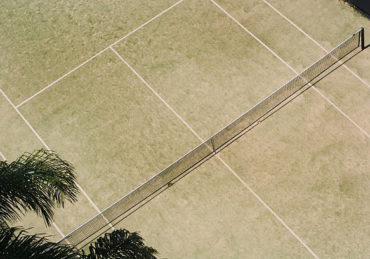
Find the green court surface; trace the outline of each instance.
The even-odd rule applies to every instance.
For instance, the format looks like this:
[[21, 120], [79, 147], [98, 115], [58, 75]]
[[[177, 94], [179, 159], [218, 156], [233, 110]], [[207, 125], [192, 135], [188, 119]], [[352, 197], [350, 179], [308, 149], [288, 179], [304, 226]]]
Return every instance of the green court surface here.
[[[282, 1], [276, 0], [272, 0], [268, 2], [271, 4], [298, 26], [311, 37], [328, 50], [335, 47], [340, 42], [351, 34], [360, 27], [364, 27], [367, 38], [369, 37], [370, 29], [370, 20], [362, 16], [349, 6], [345, 4], [329, 0], [315, 0], [311, 1], [297, 0], [286, 0]], [[370, 58], [367, 50], [366, 52], [349, 62], [348, 66], [369, 83], [370, 79], [367, 67]], [[369, 44], [368, 39], [367, 39], [365, 44]], [[313, 44], [317, 49], [319, 49], [316, 44]]]
[[78, 172], [78, 181], [100, 208], [105, 208], [121, 197], [123, 193], [127, 193], [146, 180], [196, 145], [198, 141], [188, 130], [128, 68], [111, 51], [107, 51], [92, 61], [72, 75], [21, 107], [20, 111], [25, 115], [50, 147], [60, 153], [65, 154], [65, 158], [75, 165]]
[[1, 151], [5, 157], [9, 161], [14, 161], [20, 154], [18, 153], [27, 150], [32, 150], [37, 149], [42, 147], [42, 145], [37, 138], [29, 129], [22, 119], [18, 115], [16, 111], [12, 107], [3, 96], [0, 96], [0, 122], [1, 138], [0, 136]]
[[370, 202], [368, 192], [370, 184], [370, 177], [368, 173], [370, 165], [369, 155], [370, 143], [369, 139], [326, 102], [316, 92], [308, 91], [293, 102], [248, 133], [247, 137], [240, 139], [221, 154], [225, 161], [231, 165], [242, 179], [248, 183], [285, 221], [321, 258], [365, 258], [370, 252], [368, 245], [370, 231], [369, 224]]
[[[370, 147], [370, 142], [315, 94], [316, 93], [307, 92], [258, 126], [221, 153], [220, 157], [279, 215], [321, 258], [364, 258], [370, 253], [368, 245], [370, 231], [368, 215], [370, 211], [368, 192], [370, 178], [367, 174], [370, 163], [366, 152]], [[245, 258], [306, 258], [311, 256], [296, 248], [276, 230], [276, 224], [270, 225], [258, 211], [263, 207], [247, 189], [216, 159], [195, 171], [118, 225], [133, 230], [139, 230], [147, 239], [150, 244], [159, 248], [167, 258], [216, 258], [234, 257]], [[187, 250], [185, 243], [190, 245], [191, 249]]]
[[[312, 12], [301, 13], [300, 19], [297, 15], [289, 15], [290, 13], [276, 3], [276, 7], [280, 13], [278, 13], [264, 2], [259, 0], [253, 1], [217, 1], [227, 11], [254, 34], [264, 42], [285, 61], [297, 71], [300, 72], [323, 55], [326, 52], [281, 16], [281, 12], [288, 16], [291, 22], [298, 26], [311, 37], [318, 40], [320, 45], [328, 50], [332, 49], [362, 26], [368, 29], [370, 28], [370, 22], [352, 10], [352, 8], [346, 8], [345, 17], [339, 19], [347, 21], [345, 25], [350, 27], [339, 30], [331, 27], [337, 27], [339, 17], [333, 18], [333, 23], [336, 22], [335, 26], [331, 23], [321, 21], [325, 15], [321, 13], [320, 18], [317, 9], [324, 10], [330, 10], [334, 9], [338, 13], [342, 13], [345, 6], [339, 5], [334, 1], [322, 1], [316, 6], [311, 8]], [[368, 114], [370, 114], [370, 84], [364, 84], [349, 71], [345, 68], [341, 66], [340, 71], [334, 80], [327, 80], [316, 85], [317, 88], [344, 112], [350, 116], [354, 121], [370, 133], [370, 122]], [[366, 51], [352, 58], [346, 65], [353, 71], [357, 73], [368, 82], [370, 81], [369, 72], [365, 78], [366, 70], [370, 61], [370, 54]], [[308, 5], [307, 1], [286, 1], [290, 3], [283, 6], [296, 6], [296, 10], [301, 12], [305, 10], [298, 7]], [[319, 40], [326, 35], [330, 36], [331, 44]], [[310, 22], [316, 26], [307, 27], [300, 23]], [[316, 28], [315, 33], [312, 32], [312, 27]], [[263, 16], [263, 23], [260, 22]], [[354, 21], [356, 17], [359, 21]], [[329, 12], [330, 17], [333, 13]]]
[[174, 4], [175, 0], [159, 0], [155, 1], [135, 0], [128, 0], [123, 3], [119, 1], [93, 1], [89, 2], [66, 0], [44, 1], [2, 1], [0, 5], [1, 12], [0, 21], [1, 57], [0, 74], [2, 89], [6, 91], [13, 101], [17, 104], [55, 80], [98, 52], [135, 29], [165, 9]]
[[[41, 143], [9, 104], [2, 95], [0, 98], [0, 108], [1, 136], [0, 141], [2, 153], [8, 161], [13, 161], [23, 153], [27, 151], [30, 152], [43, 147]], [[55, 219], [64, 232], [71, 231], [78, 225], [83, 223], [96, 214], [96, 211], [92, 209], [83, 195], [79, 195], [79, 201], [71, 208], [71, 204], [67, 204], [66, 208], [57, 210], [55, 215]], [[31, 233], [44, 233], [50, 235], [50, 239], [55, 241], [60, 239], [60, 236], [54, 227], [46, 227], [42, 219], [33, 214], [29, 213], [21, 222], [21, 225], [27, 228], [33, 228], [28, 230]]]
[[[1, 3], [0, 42], [0, 87], [24, 117], [26, 123], [2, 94], [0, 98], [0, 150], [10, 162], [24, 152], [44, 147], [34, 132], [50, 147], [75, 166], [82, 189], [78, 203], [56, 211], [55, 222], [63, 234], [67, 234], [157, 173], [232, 121], [314, 62], [361, 27], [370, 35], [370, 22], [342, 2], [329, 0], [312, 1], [242, 0], [162, 1], [88, 2], [61, 1], [28, 3], [14, 2]], [[366, 73], [370, 65], [370, 51], [365, 49], [287, 105], [221, 152], [220, 158], [214, 157], [118, 224], [132, 231], [139, 231], [148, 243], [160, 251], [160, 258], [310, 258], [316, 255], [321, 258], [367, 258], [370, 254], [369, 201], [370, 133], [370, 74]], [[42, 220], [29, 214], [19, 224], [50, 235], [53, 241], [62, 237], [53, 226], [46, 228]], [[134, 32], [110, 48], [106, 47], [130, 33]], [[96, 57], [78, 67], [83, 62], [98, 53]]]
[[139, 231], [145, 238], [148, 244], [159, 249], [162, 258], [300, 258], [310, 258], [310, 255], [296, 240], [259, 202], [230, 172], [218, 159], [213, 159], [197, 169], [154, 199], [148, 204], [116, 226], [126, 228], [132, 231]]
[[151, 24], [133, 36], [121, 42], [114, 47], [121, 56], [185, 119], [201, 137], [206, 138], [210, 136], [290, 79], [294, 74], [282, 65], [277, 59], [250, 36], [244, 32], [209, 1], [184, 1], [180, 8], [175, 9], [165, 17], [159, 18], [158, 24]]

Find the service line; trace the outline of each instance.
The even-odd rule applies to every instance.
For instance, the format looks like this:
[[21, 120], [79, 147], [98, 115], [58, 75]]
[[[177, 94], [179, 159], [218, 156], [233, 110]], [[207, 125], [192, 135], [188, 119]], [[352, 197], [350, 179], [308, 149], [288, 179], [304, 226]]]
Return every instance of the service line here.
[[37, 96], [57, 83], [75, 71], [100, 55], [113, 46], [117, 44], [139, 30], [145, 26], [158, 18], [176, 6], [182, 2], [184, 0], [180, 0], [174, 4], [161, 12], [144, 23], [132, 31], [128, 33], [127, 34], [97, 53], [74, 68], [48, 85], [37, 92], [31, 96], [27, 98], [17, 105], [15, 106], [18, 108], [31, 100]]

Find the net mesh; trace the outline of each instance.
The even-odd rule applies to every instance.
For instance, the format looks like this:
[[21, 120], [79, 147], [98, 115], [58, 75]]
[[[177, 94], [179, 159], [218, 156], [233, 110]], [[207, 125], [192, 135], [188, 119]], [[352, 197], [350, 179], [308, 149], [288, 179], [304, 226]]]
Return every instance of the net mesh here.
[[111, 228], [113, 224], [127, 215], [144, 202], [164, 188], [171, 182], [191, 171], [195, 167], [211, 157], [219, 150], [232, 141], [240, 134], [261, 118], [277, 107], [288, 98], [303, 88], [338, 61], [353, 51], [361, 46], [361, 37], [363, 37], [363, 29], [357, 32], [319, 60], [249, 110], [199, 146], [192, 150], [143, 184], [125, 196], [96, 216], [72, 232], [59, 242], [66, 243], [70, 243], [76, 246], [82, 246]]

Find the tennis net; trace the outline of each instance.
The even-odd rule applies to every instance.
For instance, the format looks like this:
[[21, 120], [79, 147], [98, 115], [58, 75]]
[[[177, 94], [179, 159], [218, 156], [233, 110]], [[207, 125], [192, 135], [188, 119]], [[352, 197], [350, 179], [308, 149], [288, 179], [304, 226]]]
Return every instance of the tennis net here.
[[78, 247], [82, 247], [109, 230], [117, 223], [154, 197], [169, 186], [170, 183], [178, 180], [190, 172], [205, 161], [211, 158], [226, 146], [231, 143], [243, 132], [279, 106], [286, 100], [304, 88], [310, 86], [313, 80], [319, 76], [347, 55], [357, 49], [364, 49], [364, 31], [362, 27], [361, 29], [352, 35], [339, 45], [316, 62], [264, 99], [210, 138], [189, 152], [141, 185], [126, 195], [97, 215], [76, 229], [58, 242], [65, 243], [69, 243]]

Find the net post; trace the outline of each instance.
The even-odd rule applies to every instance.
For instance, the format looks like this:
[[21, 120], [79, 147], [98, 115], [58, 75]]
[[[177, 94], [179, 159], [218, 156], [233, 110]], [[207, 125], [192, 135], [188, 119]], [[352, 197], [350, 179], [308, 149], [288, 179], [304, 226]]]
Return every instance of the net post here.
[[365, 48], [364, 32], [364, 28], [362, 26], [360, 30], [361, 45], [361, 50], [364, 50]]

